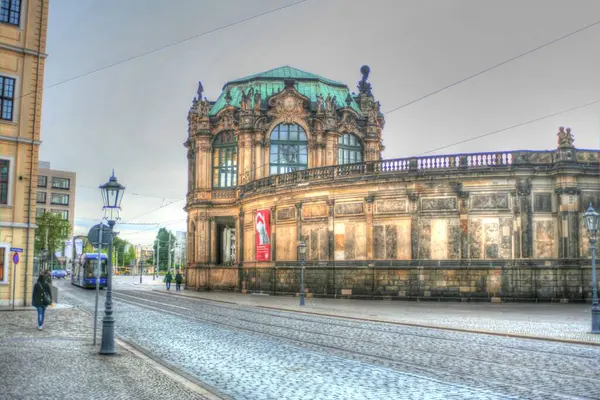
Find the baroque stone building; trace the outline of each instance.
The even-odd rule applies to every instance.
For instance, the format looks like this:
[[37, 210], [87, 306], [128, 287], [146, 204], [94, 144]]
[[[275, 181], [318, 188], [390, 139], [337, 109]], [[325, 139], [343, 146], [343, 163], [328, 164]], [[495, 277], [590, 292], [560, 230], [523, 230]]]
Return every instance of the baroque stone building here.
[[591, 273], [587, 237], [580, 219], [587, 205], [600, 206], [599, 151], [575, 149], [570, 129], [559, 128], [557, 149], [550, 151], [521, 151], [448, 155], [382, 160], [382, 131], [385, 121], [368, 81], [369, 67], [363, 66], [357, 94], [351, 93], [346, 85], [287, 66], [228, 82], [216, 102], [205, 99], [201, 83], [189, 113], [188, 164], [189, 186], [186, 208], [188, 215], [187, 288], [222, 289], [296, 295], [299, 290], [300, 266], [298, 244], [306, 243], [305, 287], [309, 296], [341, 296], [374, 298], [549, 299], [585, 300], [591, 296]]

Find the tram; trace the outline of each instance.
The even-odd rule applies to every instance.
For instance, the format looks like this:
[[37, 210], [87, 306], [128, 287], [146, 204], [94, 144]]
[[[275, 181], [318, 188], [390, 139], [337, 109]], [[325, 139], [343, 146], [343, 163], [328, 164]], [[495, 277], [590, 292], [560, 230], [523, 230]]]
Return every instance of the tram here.
[[[96, 270], [98, 262], [98, 253], [87, 253], [80, 256], [75, 265], [71, 277], [71, 283], [74, 285], [85, 288], [96, 288]], [[107, 285], [107, 266], [108, 260], [106, 254], [101, 254], [100, 273], [100, 288], [105, 288]]]

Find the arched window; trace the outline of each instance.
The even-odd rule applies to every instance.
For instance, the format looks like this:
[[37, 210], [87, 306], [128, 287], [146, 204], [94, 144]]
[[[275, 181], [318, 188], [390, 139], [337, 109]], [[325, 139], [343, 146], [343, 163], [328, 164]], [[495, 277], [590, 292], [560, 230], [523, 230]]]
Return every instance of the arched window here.
[[223, 131], [215, 139], [213, 143], [213, 187], [218, 188], [226, 188], [235, 187], [237, 184], [237, 143], [233, 131]]
[[338, 164], [347, 164], [358, 163], [362, 162], [362, 146], [360, 141], [356, 135], [349, 133], [344, 133], [339, 137], [338, 144]]
[[307, 169], [308, 165], [307, 136], [303, 128], [295, 124], [280, 124], [274, 128], [270, 136], [270, 175], [282, 174], [299, 170]]

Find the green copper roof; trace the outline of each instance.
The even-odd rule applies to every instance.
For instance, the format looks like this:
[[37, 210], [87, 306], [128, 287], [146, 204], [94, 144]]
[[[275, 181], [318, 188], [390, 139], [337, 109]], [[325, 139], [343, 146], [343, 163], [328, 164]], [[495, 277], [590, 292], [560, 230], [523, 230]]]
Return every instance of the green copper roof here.
[[237, 79], [229, 82], [223, 87], [225, 88], [228, 84], [235, 83], [241, 83], [257, 79], [274, 80], [282, 80], [288, 78], [292, 78], [298, 80], [304, 80], [319, 81], [331, 85], [346, 87], [345, 84], [322, 77], [312, 73], [307, 72], [288, 66], [283, 66], [260, 73]]
[[[210, 116], [216, 115], [219, 111], [225, 107], [227, 103], [225, 99], [227, 91], [230, 91], [231, 98], [230, 105], [236, 107], [240, 107], [240, 102], [243, 92], [247, 93], [252, 88], [261, 94], [262, 108], [266, 108], [265, 100], [280, 91], [285, 87], [284, 80], [290, 78], [296, 80], [295, 87], [298, 92], [310, 99], [312, 110], [316, 108], [317, 95], [321, 94], [325, 100], [328, 95], [335, 96], [338, 108], [346, 107], [346, 101], [349, 91], [348, 87], [342, 83], [327, 79], [311, 73], [305, 72], [289, 66], [284, 66], [261, 73], [234, 80], [229, 82], [223, 87], [223, 91], [211, 109]], [[353, 100], [350, 106], [357, 113], [361, 114], [358, 104]]]

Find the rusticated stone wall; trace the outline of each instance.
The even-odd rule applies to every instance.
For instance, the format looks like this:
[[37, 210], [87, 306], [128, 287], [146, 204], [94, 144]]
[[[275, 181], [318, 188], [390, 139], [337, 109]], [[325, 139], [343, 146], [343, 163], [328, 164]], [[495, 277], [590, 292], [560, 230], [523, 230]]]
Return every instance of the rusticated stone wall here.
[[[496, 296], [507, 301], [559, 301], [565, 299], [572, 301], [591, 301], [591, 268], [583, 267], [523, 266], [509, 267], [494, 265], [477, 265], [469, 267], [382, 267], [378, 266], [365, 268], [345, 266], [336, 267], [328, 266], [313, 266], [305, 268], [305, 291], [309, 296], [322, 297], [417, 299], [474, 300], [485, 300]], [[257, 292], [281, 295], [298, 295], [300, 288], [300, 267], [295, 267], [249, 268], [204, 269], [196, 276], [198, 280], [194, 286], [201, 290], [239, 290], [245, 293]]]

